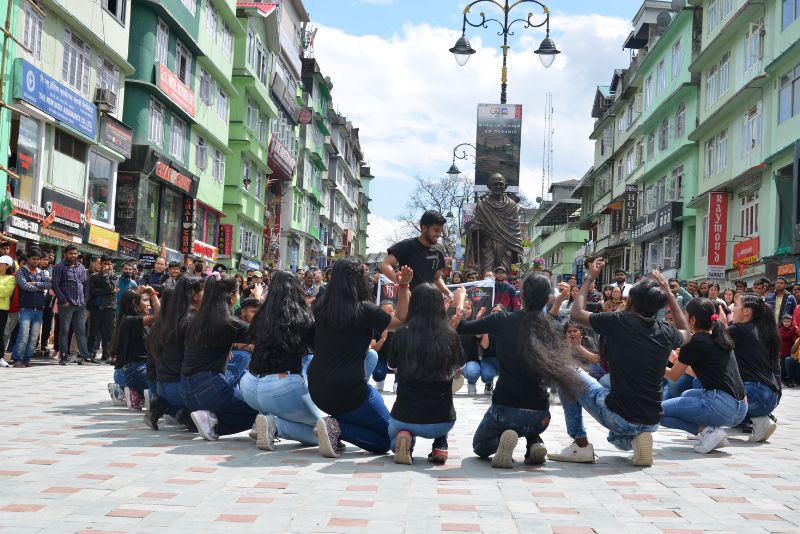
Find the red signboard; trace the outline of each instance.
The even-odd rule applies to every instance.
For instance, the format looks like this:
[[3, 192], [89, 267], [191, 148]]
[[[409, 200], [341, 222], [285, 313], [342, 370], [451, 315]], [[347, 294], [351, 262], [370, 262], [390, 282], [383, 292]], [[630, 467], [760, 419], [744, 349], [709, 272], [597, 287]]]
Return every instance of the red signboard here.
[[195, 114], [194, 94], [191, 89], [187, 86], [163, 64], [159, 64], [159, 68], [158, 87], [176, 104], [194, 118]]
[[755, 237], [733, 245], [733, 266], [748, 265], [758, 262], [760, 257], [760, 237]]
[[192, 247], [192, 253], [205, 259], [212, 261], [217, 261], [217, 248], [208, 244], [198, 241], [194, 241]]
[[229, 224], [223, 224], [219, 226], [218, 252], [220, 257], [230, 257], [232, 253], [233, 226]]
[[159, 161], [156, 165], [155, 172], [156, 176], [169, 183], [190, 194], [192, 186], [192, 179], [181, 173], [164, 163]]
[[724, 267], [726, 264], [726, 246], [728, 197], [726, 192], [710, 192], [709, 197], [708, 224], [708, 247], [707, 251], [708, 265]]
[[302, 108], [299, 113], [298, 120], [299, 123], [305, 125], [311, 123], [313, 112], [311, 108]]
[[181, 233], [181, 243], [180, 252], [183, 254], [189, 254], [192, 248], [193, 237], [192, 232], [192, 227], [194, 220], [194, 200], [190, 197], [183, 197], [182, 223], [183, 222]]

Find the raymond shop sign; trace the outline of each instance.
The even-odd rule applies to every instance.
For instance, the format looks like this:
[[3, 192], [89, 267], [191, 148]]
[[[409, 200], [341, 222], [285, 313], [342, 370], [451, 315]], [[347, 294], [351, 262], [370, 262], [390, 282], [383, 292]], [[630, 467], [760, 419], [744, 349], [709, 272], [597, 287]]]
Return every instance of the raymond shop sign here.
[[728, 196], [726, 192], [709, 192], [708, 225], [707, 231], [708, 239], [707, 260], [708, 266], [723, 267], [726, 265], [726, 246], [727, 222]]
[[232, 255], [233, 226], [229, 224], [222, 224], [219, 226], [218, 247], [218, 257], [228, 258]]
[[494, 104], [478, 104], [477, 113], [476, 157], [475, 172], [475, 192], [488, 192], [489, 177], [496, 173], [502, 174], [506, 180], [508, 193], [516, 193], [519, 189], [519, 176], [521, 141], [522, 105]]
[[192, 251], [193, 235], [193, 227], [195, 214], [194, 198], [184, 196], [183, 199], [182, 218], [181, 241], [181, 245], [180, 250], [182, 254], [188, 254]]
[[626, 186], [623, 210], [623, 231], [627, 231], [634, 230], [638, 213], [638, 185], [628, 185]]
[[72, 197], [59, 193], [47, 188], [42, 188], [42, 205], [46, 213], [45, 226], [60, 230], [76, 235], [83, 236], [86, 221], [85, 214], [85, 201], [76, 199]]
[[745, 241], [735, 244], [733, 250], [732, 266], [734, 267], [750, 265], [758, 262], [760, 257], [760, 237], [755, 237]]

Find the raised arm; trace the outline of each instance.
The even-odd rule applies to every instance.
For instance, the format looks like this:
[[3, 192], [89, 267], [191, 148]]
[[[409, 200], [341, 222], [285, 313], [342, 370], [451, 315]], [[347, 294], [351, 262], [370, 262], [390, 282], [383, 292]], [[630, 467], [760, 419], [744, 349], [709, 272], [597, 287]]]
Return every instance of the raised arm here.
[[591, 282], [599, 277], [605, 264], [602, 257], [596, 257], [588, 268], [588, 275], [584, 274], [583, 280], [580, 290], [571, 307], [570, 314], [570, 320], [585, 327], [591, 327], [590, 320], [591, 313], [585, 309], [585, 303], [591, 287]]
[[413, 278], [413, 269], [407, 266], [402, 266], [399, 274], [397, 278], [398, 298], [397, 303], [396, 312], [387, 328], [391, 333], [404, 324], [407, 317], [410, 294], [409, 284]]
[[667, 302], [672, 314], [675, 327], [679, 330], [682, 335], [683, 339], [682, 345], [688, 344], [691, 339], [688, 322], [682, 310], [675, 297], [670, 290], [668, 282], [660, 272], [653, 270], [650, 275], [659, 285], [661, 289], [667, 295]]
[[442, 278], [443, 270], [439, 269], [435, 274], [434, 282], [437, 287], [447, 299], [448, 303], [452, 301], [453, 295], [451, 291], [447, 287], [443, 277]]
[[379, 267], [379, 271], [391, 281], [397, 284], [397, 280], [393, 266], [397, 264], [397, 260], [395, 256], [390, 253], [384, 260]]

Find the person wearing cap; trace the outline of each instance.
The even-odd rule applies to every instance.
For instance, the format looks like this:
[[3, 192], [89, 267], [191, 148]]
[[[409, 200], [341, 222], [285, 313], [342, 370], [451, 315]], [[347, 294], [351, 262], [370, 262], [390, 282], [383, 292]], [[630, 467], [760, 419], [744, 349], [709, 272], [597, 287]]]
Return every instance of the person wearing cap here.
[[[10, 304], [16, 285], [16, 279], [14, 275], [14, 261], [9, 255], [0, 256], [0, 332], [4, 332], [8, 317]], [[0, 357], [0, 365], [7, 366], [4, 359]]]
[[253, 271], [252, 276], [249, 284], [241, 293], [241, 299], [243, 300], [247, 298], [253, 297], [257, 287], [261, 289], [258, 299], [263, 293], [263, 273], [260, 271]]
[[493, 306], [502, 304], [505, 310], [511, 312], [519, 310], [521, 307], [519, 298], [518, 298], [516, 289], [507, 280], [508, 274], [504, 266], [499, 266], [494, 270], [495, 282], [494, 299]]
[[0, 256], [9, 256], [10, 250], [10, 242], [6, 240], [0, 240]]

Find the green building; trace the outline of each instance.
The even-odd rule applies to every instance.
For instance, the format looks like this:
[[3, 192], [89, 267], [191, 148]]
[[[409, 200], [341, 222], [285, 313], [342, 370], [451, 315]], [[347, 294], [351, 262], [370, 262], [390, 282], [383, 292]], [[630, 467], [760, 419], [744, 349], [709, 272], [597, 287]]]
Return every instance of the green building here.
[[[2, 53], [4, 60], [4, 70], [0, 75], [4, 83], [0, 89], [0, 100], [8, 101], [11, 93], [12, 87], [13, 59], [15, 55], [16, 44], [8, 35], [3, 38]], [[0, 154], [9, 154], [10, 138], [11, 112], [7, 107], [0, 107]], [[17, 11], [13, 7], [12, 0], [0, 0], [0, 24], [13, 36], [16, 32], [16, 19]], [[0, 168], [0, 185], [2, 185], [2, 191], [6, 191], [9, 175]], [[8, 168], [8, 161], [0, 162], [4, 167]]]

